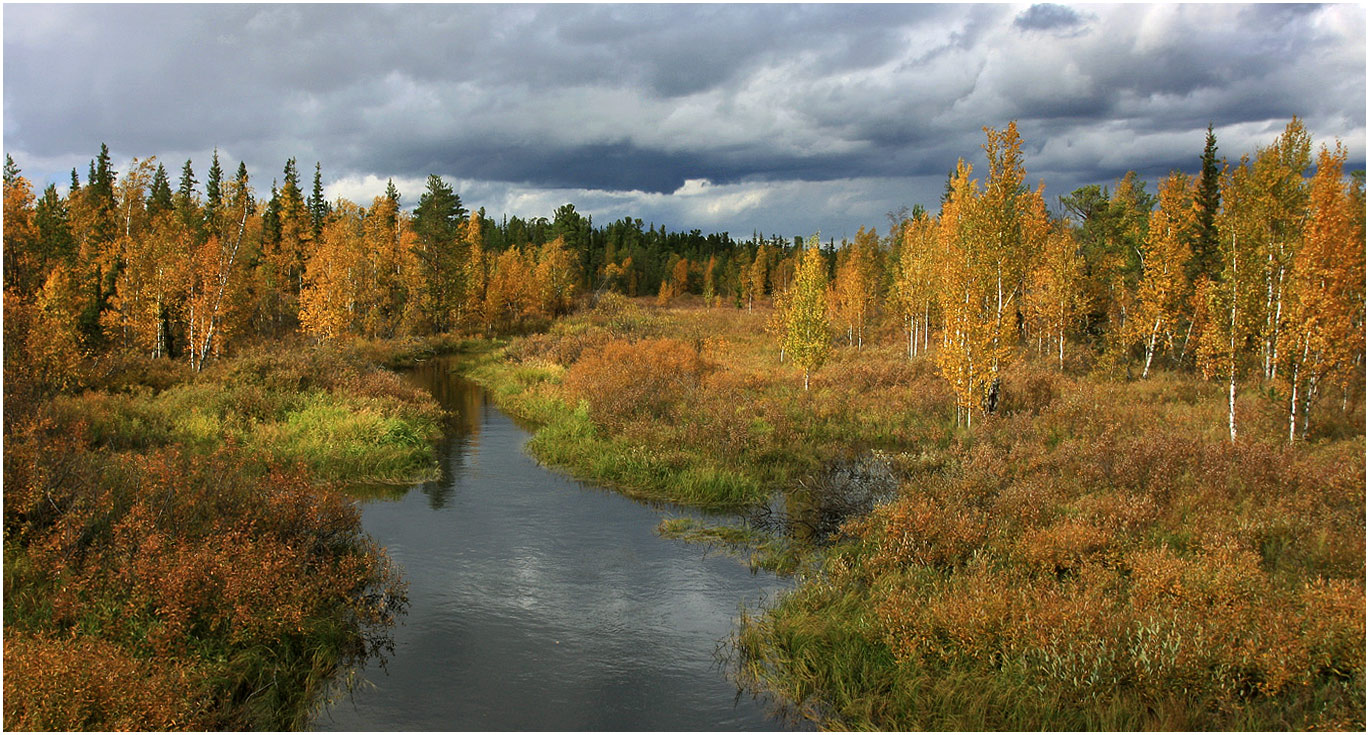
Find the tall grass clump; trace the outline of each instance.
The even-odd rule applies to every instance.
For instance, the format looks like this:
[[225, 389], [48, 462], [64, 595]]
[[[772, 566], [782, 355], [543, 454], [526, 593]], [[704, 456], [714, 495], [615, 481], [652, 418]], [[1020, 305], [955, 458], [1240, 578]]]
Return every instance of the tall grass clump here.
[[122, 451], [138, 451], [171, 445], [207, 452], [232, 443], [271, 463], [300, 463], [319, 481], [407, 483], [431, 478], [437, 469], [433, 444], [440, 433], [441, 411], [427, 394], [394, 375], [339, 352], [318, 348], [304, 348], [290, 352], [252, 351], [239, 358], [215, 365], [200, 375], [155, 391], [147, 386], [131, 386], [120, 392], [90, 390], [74, 395], [57, 395], [39, 410], [57, 425], [82, 425], [92, 446]]

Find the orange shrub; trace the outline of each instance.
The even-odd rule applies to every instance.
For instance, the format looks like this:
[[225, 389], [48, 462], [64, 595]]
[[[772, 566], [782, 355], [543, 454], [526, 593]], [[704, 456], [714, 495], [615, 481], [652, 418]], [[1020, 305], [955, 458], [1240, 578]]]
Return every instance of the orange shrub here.
[[1085, 561], [1099, 559], [1112, 542], [1112, 534], [1094, 526], [1069, 518], [1048, 528], [1028, 530], [1021, 538], [1019, 544], [1022, 555], [1030, 566], [1050, 574], [1061, 574], [1077, 570]]
[[654, 339], [634, 342], [616, 339], [600, 349], [588, 352], [568, 370], [564, 384], [573, 395], [588, 401], [592, 418], [605, 427], [619, 428], [636, 419], [665, 419], [671, 415], [673, 407], [692, 398], [711, 367], [701, 356], [695, 347], [676, 339]]
[[210, 700], [193, 683], [194, 673], [182, 664], [151, 666], [113, 643], [85, 636], [48, 636], [15, 631], [7, 624], [4, 637], [4, 728], [13, 731], [86, 730], [211, 730], [215, 723], [207, 715]]
[[[44, 436], [52, 428], [40, 424], [10, 434], [5, 456], [6, 608], [6, 727], [52, 729], [207, 729], [296, 726], [307, 686], [258, 687], [232, 667], [248, 665], [264, 678], [289, 682], [351, 663], [388, 645], [389, 628], [406, 603], [396, 572], [360, 528], [359, 511], [349, 499], [312, 483], [300, 470], [266, 470], [231, 447], [203, 456], [166, 448], [137, 455], [89, 450], [84, 436]], [[48, 684], [30, 686], [28, 662], [38, 671], [50, 666], [58, 683], [80, 688], [81, 696], [60, 698]], [[64, 652], [84, 655], [52, 665]], [[204, 697], [218, 703], [204, 711]]]
[[[868, 563], [875, 569], [898, 568], [910, 565], [952, 567], [962, 564], [985, 543], [988, 531], [985, 516], [971, 508], [936, 502], [932, 497], [919, 493], [911, 493], [876, 509], [871, 520], [880, 529], [877, 550]], [[856, 530], [866, 527], [860, 524]]]

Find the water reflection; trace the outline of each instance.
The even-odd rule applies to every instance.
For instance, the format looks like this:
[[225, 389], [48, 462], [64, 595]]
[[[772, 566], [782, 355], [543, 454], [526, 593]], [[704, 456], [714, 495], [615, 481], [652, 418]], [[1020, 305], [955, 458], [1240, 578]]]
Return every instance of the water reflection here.
[[482, 414], [483, 393], [475, 384], [452, 375], [455, 363], [448, 357], [425, 361], [406, 373], [407, 378], [430, 392], [447, 413], [444, 440], [437, 446], [437, 459], [445, 474], [442, 478], [420, 484], [418, 488], [428, 499], [429, 508], [436, 510], [447, 507], [454, 489], [446, 473], [461, 471], [468, 457], [478, 445]]
[[396, 648], [385, 672], [370, 668], [359, 673], [373, 683], [317, 718], [316, 729], [359, 730], [391, 729], [682, 730], [778, 729], [761, 704], [737, 695], [714, 661], [715, 647], [733, 629], [739, 603], [753, 607], [784, 584], [768, 574], [753, 575], [737, 561], [654, 535], [662, 513], [618, 495], [584, 487], [538, 465], [520, 450], [528, 434], [487, 402], [477, 386], [450, 374], [451, 362], [434, 359], [409, 375], [428, 388], [452, 414], [447, 440], [440, 446], [443, 480], [419, 485], [396, 502], [365, 502], [362, 523], [402, 567], [410, 585], [410, 613], [395, 633]]

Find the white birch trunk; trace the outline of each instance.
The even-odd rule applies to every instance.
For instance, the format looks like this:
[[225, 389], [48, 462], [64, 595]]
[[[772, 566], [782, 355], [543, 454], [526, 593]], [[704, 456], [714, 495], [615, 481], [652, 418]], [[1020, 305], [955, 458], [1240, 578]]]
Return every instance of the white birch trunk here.
[[1148, 378], [1148, 370], [1151, 365], [1155, 349], [1155, 345], [1161, 321], [1157, 318], [1153, 326], [1150, 338], [1147, 345], [1145, 364], [1143, 370], [1143, 379]]

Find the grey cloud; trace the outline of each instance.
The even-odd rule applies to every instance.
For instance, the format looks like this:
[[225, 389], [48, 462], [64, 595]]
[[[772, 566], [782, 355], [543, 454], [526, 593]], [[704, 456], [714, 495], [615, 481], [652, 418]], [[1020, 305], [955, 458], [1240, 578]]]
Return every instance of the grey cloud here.
[[1039, 3], [1033, 5], [1014, 18], [1013, 25], [1023, 30], [1051, 30], [1076, 28], [1084, 23], [1084, 18], [1076, 11], [1070, 7], [1049, 3]]
[[[270, 5], [6, 6], [4, 147], [44, 162], [88, 159], [104, 140], [118, 156], [195, 155], [201, 172], [214, 144], [246, 161], [263, 189], [288, 157], [323, 162], [325, 176], [424, 178], [429, 173], [523, 191], [632, 192], [665, 196], [693, 178], [719, 186], [812, 183], [850, 191], [849, 181], [940, 181], [957, 157], [980, 161], [981, 127], [1018, 120], [1027, 145], [1029, 174], [1059, 173], [1061, 188], [1116, 176], [1110, 151], [1128, 150], [1138, 171], [1193, 165], [1209, 120], [1220, 130], [1302, 116], [1316, 135], [1346, 137], [1362, 161], [1365, 99], [1363, 7], [1136, 6], [1073, 8], [1042, 3], [1020, 13], [1001, 5], [556, 5]], [[831, 202], [833, 217], [852, 217], [849, 207], [801, 186], [807, 205]], [[1055, 141], [1091, 141], [1071, 148]]]

